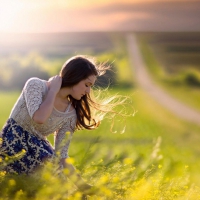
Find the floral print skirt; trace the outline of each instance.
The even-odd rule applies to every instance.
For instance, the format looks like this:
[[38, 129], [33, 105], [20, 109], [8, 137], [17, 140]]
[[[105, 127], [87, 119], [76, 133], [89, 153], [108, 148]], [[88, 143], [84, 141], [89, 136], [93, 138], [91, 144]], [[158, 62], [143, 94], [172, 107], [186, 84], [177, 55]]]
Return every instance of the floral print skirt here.
[[33, 172], [39, 167], [43, 165], [46, 160], [52, 158], [54, 155], [54, 150], [50, 143], [46, 140], [41, 139], [25, 130], [20, 126], [11, 118], [7, 120], [7, 121], [1, 132], [2, 136], [0, 146], [0, 158], [3, 160], [11, 160], [11, 162], [9, 162], [5, 165], [4, 170], [5, 171], [11, 173], [15, 173], [19, 174], [23, 173], [28, 174]]

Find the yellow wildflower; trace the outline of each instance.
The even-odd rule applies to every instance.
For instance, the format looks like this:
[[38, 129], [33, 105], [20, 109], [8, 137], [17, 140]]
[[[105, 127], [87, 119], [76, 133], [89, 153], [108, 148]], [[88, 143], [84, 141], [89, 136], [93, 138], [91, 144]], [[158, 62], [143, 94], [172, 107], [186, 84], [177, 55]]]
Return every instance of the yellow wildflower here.
[[129, 165], [133, 163], [133, 159], [129, 158], [125, 158], [123, 161], [123, 162], [125, 165]]
[[66, 158], [65, 160], [67, 164], [74, 164], [74, 159], [72, 158]]
[[159, 170], [161, 167], [162, 169], [162, 165], [158, 165]]
[[9, 182], [10, 187], [11, 186], [15, 186], [16, 184], [15, 180], [14, 179], [10, 179]]

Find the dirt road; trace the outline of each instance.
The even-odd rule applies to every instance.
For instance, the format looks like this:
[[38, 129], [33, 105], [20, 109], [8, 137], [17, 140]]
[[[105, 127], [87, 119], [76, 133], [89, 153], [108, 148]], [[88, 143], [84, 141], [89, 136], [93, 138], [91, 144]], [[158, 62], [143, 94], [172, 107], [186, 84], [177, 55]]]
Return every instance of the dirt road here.
[[181, 102], [171, 96], [157, 85], [156, 85], [150, 77], [147, 72], [146, 67], [139, 49], [136, 37], [134, 34], [128, 34], [127, 37], [127, 42], [131, 64], [133, 68], [133, 72], [137, 82], [142, 88], [146, 91], [159, 103], [179, 117], [183, 119], [191, 122], [200, 125], [200, 113], [198, 112], [194, 109], [187, 106]]

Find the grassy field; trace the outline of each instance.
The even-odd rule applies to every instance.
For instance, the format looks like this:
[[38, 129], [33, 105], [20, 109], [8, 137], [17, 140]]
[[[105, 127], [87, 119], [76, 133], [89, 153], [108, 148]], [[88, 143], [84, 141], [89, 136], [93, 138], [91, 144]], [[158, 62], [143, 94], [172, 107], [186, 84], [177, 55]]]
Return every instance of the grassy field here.
[[[116, 87], [111, 87], [109, 91], [110, 95], [118, 93], [130, 97], [131, 101], [127, 107], [129, 111], [136, 111], [135, 115], [127, 117], [125, 121], [121, 118], [121, 123], [115, 119], [114, 130], [119, 131], [113, 134], [110, 130], [111, 124], [111, 120], [105, 119], [97, 130], [93, 131], [76, 131], [70, 145], [69, 151], [70, 159], [66, 162], [73, 163], [82, 175], [85, 180], [96, 187], [93, 195], [89, 195], [87, 199], [94, 200], [186, 200], [196, 200], [200, 198], [200, 177], [199, 173], [200, 163], [199, 159], [200, 149], [199, 145], [200, 135], [200, 126], [196, 126], [180, 119], [174, 116], [167, 110], [159, 105], [149, 96], [143, 91], [136, 87], [131, 87], [134, 81], [130, 71], [128, 58], [126, 53], [125, 44], [122, 39], [121, 47], [121, 51], [115, 51], [105, 55], [99, 55], [99, 59], [103, 60], [108, 57], [113, 58], [119, 55], [114, 63], [119, 73], [117, 79], [120, 84]], [[73, 184], [55, 173], [55, 166], [49, 163], [43, 172], [37, 176], [25, 177], [27, 176], [9, 176], [0, 171], [0, 200], [18, 199], [22, 200], [29, 199], [38, 200], [42, 199], [65, 200], [63, 199], [81, 200], [86, 191], [77, 191]], [[2, 127], [9, 115], [10, 111], [20, 92], [0, 92], [0, 96], [1, 102], [0, 107], [1, 113], [0, 124]], [[123, 134], [119, 133], [127, 126]], [[69, 173], [65, 169], [64, 174]], [[49, 138], [52, 143], [52, 137]], [[129, 87], [125, 87], [128, 83]]]
[[[95, 197], [99, 199], [135, 199], [135, 197], [129, 198], [128, 195], [138, 194], [137, 199], [162, 199], [168, 190], [168, 196], [172, 199], [184, 199], [188, 197], [187, 193], [192, 191], [195, 198], [198, 197], [194, 188], [200, 185], [200, 178], [199, 173], [200, 162], [198, 158], [200, 152], [200, 148], [198, 144], [200, 137], [199, 133], [200, 127], [195, 126], [180, 120], [158, 105], [148, 96], [144, 92], [137, 89], [128, 89], [126, 90], [113, 90], [112, 93], [120, 92], [122, 94], [132, 96], [133, 105], [137, 112], [134, 117], [128, 117], [125, 122], [126, 130], [124, 134], [119, 134], [124, 125], [118, 128], [119, 133], [113, 133], [109, 131], [111, 122], [108, 120], [103, 121], [102, 125], [95, 131], [80, 131], [75, 133], [69, 151], [71, 157], [74, 164], [88, 182], [93, 185], [99, 187], [100, 191]], [[53, 188], [49, 197], [47, 188], [42, 189], [47, 192], [46, 196], [38, 189], [38, 200], [41, 194], [44, 199], [48, 199], [52, 194], [57, 199], [55, 190]], [[1, 119], [1, 125], [5, 121], [11, 108], [11, 103], [7, 105], [4, 114], [4, 118]], [[1, 97], [5, 99], [16, 99], [16, 94], [1, 93]], [[6, 198], [5, 189], [6, 184], [10, 184], [9, 180], [15, 180], [17, 185], [17, 180], [13, 177], [5, 181], [1, 187]], [[26, 199], [27, 188], [23, 188], [23, 184], [19, 181], [24, 192], [20, 197]], [[51, 182], [50, 177], [46, 175], [44, 181]], [[5, 104], [1, 104], [1, 111], [4, 108]], [[57, 182], [58, 186], [62, 183]], [[119, 187], [122, 188], [120, 193]], [[146, 193], [143, 192], [145, 187]], [[60, 181], [56, 179], [53, 181]], [[158, 194], [155, 194], [157, 190]]]
[[12, 108], [14, 104], [19, 96], [20, 92], [16, 92], [18, 91], [14, 92], [0, 92], [1, 105], [0, 109], [1, 113], [0, 118], [0, 127], [2, 127], [6, 121], [10, 114]]
[[200, 60], [199, 56], [200, 50], [200, 32], [162, 32], [160, 33], [153, 32], [149, 33], [139, 33], [137, 34], [150, 45], [152, 49], [155, 54], [158, 61], [162, 63], [162, 66], [167, 73], [172, 74], [180, 72], [185, 69], [187, 69], [193, 67], [197, 69], [198, 70], [200, 70]]
[[145, 62], [151, 75], [155, 81], [162, 86], [166, 90], [175, 97], [190, 106], [200, 110], [200, 92], [199, 94], [200, 86], [200, 69], [199, 60], [200, 38], [200, 33], [151, 33], [147, 34], [137, 34], [140, 42], [140, 46], [143, 56]]

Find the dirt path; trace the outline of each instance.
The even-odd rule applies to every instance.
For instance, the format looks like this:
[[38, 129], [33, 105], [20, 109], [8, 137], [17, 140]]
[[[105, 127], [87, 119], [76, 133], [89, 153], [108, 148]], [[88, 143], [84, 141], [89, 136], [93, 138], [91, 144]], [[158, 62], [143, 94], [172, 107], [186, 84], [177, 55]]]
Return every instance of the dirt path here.
[[152, 81], [146, 70], [146, 68], [140, 52], [136, 38], [133, 34], [128, 34], [127, 37], [127, 42], [129, 53], [130, 60], [133, 68], [133, 72], [135, 77], [138, 84], [145, 90], [159, 103], [179, 117], [183, 119], [191, 122], [200, 125], [200, 113], [180, 102], [161, 89], [161, 88]]

